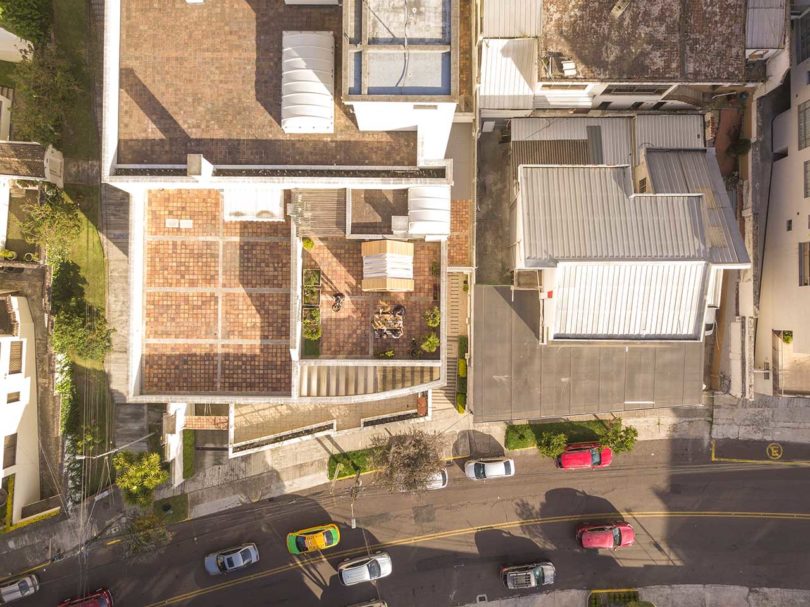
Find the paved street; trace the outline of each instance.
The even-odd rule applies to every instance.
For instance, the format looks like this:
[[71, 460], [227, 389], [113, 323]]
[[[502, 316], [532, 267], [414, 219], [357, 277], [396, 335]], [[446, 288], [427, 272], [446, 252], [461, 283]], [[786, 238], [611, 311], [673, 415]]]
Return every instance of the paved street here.
[[[810, 525], [806, 468], [794, 466], [711, 463], [707, 447], [700, 441], [651, 441], [639, 444], [631, 456], [621, 456], [612, 468], [593, 472], [561, 472], [531, 451], [516, 458], [517, 477], [476, 483], [462, 478], [461, 462], [451, 463], [449, 488], [421, 495], [389, 495], [365, 486], [355, 505], [357, 529], [350, 529], [350, 481], [302, 495], [289, 495], [177, 525], [174, 542], [161, 553], [136, 562], [123, 562], [119, 545], [93, 547], [84, 562], [69, 558], [40, 572], [43, 588], [35, 604], [49, 605], [78, 591], [108, 585], [122, 606], [316, 605], [341, 606], [380, 595], [391, 605], [458, 605], [474, 601], [480, 593], [492, 599], [506, 595], [495, 572], [501, 563], [547, 558], [557, 564], [559, 588], [598, 588], [682, 583], [705, 583], [810, 588], [810, 554], [805, 547]], [[573, 536], [577, 521], [622, 515], [636, 527], [637, 545], [615, 555], [578, 550]], [[393, 556], [393, 575], [375, 584], [343, 589], [334, 574], [340, 560], [382, 547]], [[330, 520], [341, 523], [342, 543], [322, 558], [291, 558], [283, 546], [286, 532]], [[262, 552], [259, 566], [226, 580], [207, 577], [201, 561], [208, 551], [253, 540]]]

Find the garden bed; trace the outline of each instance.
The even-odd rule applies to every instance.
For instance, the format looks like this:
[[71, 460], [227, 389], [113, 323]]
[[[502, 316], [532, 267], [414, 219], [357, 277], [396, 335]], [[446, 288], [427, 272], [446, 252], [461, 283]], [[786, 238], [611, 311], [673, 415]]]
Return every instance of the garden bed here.
[[[374, 449], [369, 448], [341, 453], [331, 455], [328, 462], [328, 478], [332, 480], [352, 477], [359, 473], [369, 472], [373, 470], [373, 460]], [[340, 463], [340, 468], [336, 477], [336, 472]]]
[[523, 424], [516, 424], [507, 426], [505, 440], [505, 447], [510, 450], [536, 447], [539, 436], [544, 433], [554, 434], [559, 433], [565, 434], [568, 442], [594, 441], [599, 439], [602, 433], [606, 430], [606, 426], [603, 422], [596, 420], [590, 420], [579, 422], [558, 422]]

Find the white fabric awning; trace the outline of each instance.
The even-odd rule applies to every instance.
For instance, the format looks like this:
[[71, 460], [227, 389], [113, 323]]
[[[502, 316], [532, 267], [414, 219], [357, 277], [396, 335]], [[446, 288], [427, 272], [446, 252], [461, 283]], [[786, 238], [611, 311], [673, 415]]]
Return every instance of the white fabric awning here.
[[409, 279], [413, 278], [413, 256], [390, 253], [382, 253], [380, 254], [370, 255], [363, 258], [363, 274], [364, 278], [402, 278]]
[[419, 236], [447, 237], [450, 233], [451, 199], [450, 186], [420, 186], [408, 188], [409, 234]]
[[334, 133], [334, 38], [332, 32], [306, 32], [284, 31], [282, 41], [283, 46], [282, 65], [282, 114], [281, 127], [287, 133]]

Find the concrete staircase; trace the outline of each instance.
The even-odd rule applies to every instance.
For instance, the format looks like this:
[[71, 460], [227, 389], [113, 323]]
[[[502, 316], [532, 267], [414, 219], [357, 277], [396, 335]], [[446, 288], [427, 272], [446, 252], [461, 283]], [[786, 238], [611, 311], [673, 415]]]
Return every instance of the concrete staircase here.
[[392, 366], [318, 365], [302, 365], [300, 373], [300, 395], [306, 397], [350, 396], [355, 395], [373, 394], [411, 387], [436, 381], [440, 378], [440, 366]]

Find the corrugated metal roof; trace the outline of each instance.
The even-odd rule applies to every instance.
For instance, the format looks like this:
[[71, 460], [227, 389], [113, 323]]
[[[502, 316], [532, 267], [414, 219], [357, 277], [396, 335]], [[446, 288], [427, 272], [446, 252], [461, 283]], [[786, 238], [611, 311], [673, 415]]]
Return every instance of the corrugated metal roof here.
[[534, 90], [537, 80], [537, 39], [487, 39], [482, 42], [481, 79], [479, 90], [480, 107], [484, 109], [529, 109], [533, 108]]
[[511, 38], [534, 37], [541, 36], [542, 0], [484, 0], [482, 36], [486, 38]]
[[520, 232], [517, 236], [520, 242], [524, 267], [551, 267], [564, 260], [705, 260], [708, 256], [700, 196], [668, 196], [634, 195], [630, 167], [582, 166], [523, 166], [519, 172], [520, 204]]
[[[631, 128], [631, 119], [622, 117], [595, 118], [583, 117], [560, 117], [556, 118], [523, 118], [513, 119], [511, 123], [511, 141], [578, 140], [594, 140], [593, 132], [597, 128], [601, 141], [601, 159], [594, 159], [594, 163], [614, 165], [628, 164], [632, 163]], [[559, 160], [554, 164], [563, 164], [564, 160]]]
[[699, 339], [704, 305], [704, 295], [708, 264], [704, 262], [650, 262], [644, 263], [561, 263], [557, 269], [553, 300], [554, 304], [553, 339]]
[[518, 169], [522, 165], [562, 164], [573, 165], [584, 165], [597, 164], [592, 154], [592, 150], [588, 140], [546, 140], [542, 141], [511, 141], [511, 151], [513, 174], [516, 178]]
[[705, 148], [705, 134], [704, 119], [702, 114], [640, 114], [635, 117], [635, 143], [637, 151], [637, 160], [641, 155], [641, 150], [647, 147], [676, 149], [700, 149]]
[[783, 47], [785, 42], [785, 32], [787, 21], [787, 0], [748, 0], [746, 20], [746, 49], [757, 50], [779, 49]]
[[332, 32], [306, 32], [284, 31], [282, 37], [282, 114], [281, 127], [287, 133], [332, 133], [334, 129], [334, 36]]
[[729, 199], [713, 150], [658, 150], [650, 149], [645, 151], [645, 158], [653, 191], [663, 193], [702, 194], [704, 201], [702, 205], [710, 250], [710, 260], [716, 264], [745, 264], [750, 262], [733, 208]]

